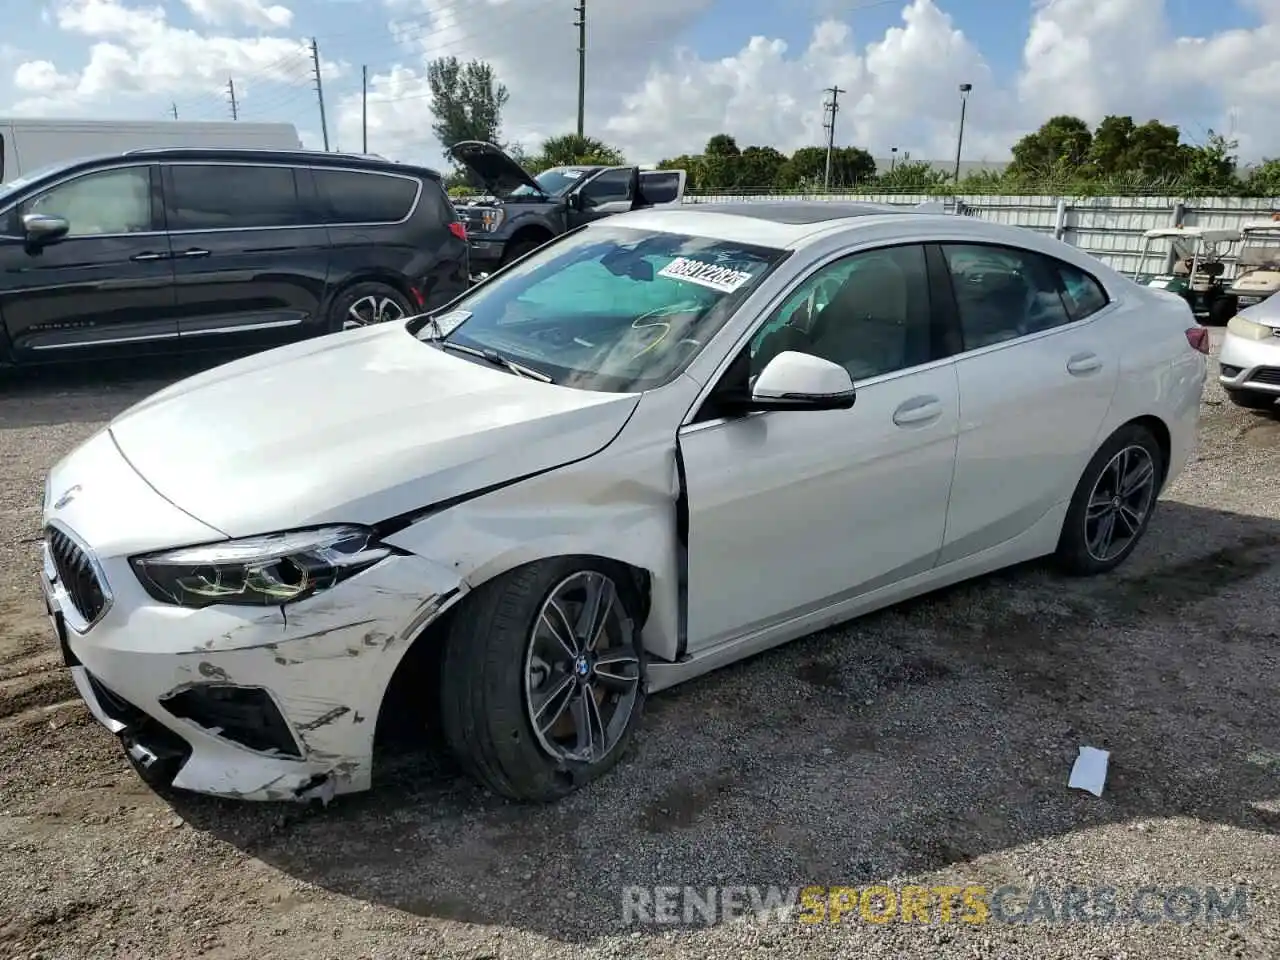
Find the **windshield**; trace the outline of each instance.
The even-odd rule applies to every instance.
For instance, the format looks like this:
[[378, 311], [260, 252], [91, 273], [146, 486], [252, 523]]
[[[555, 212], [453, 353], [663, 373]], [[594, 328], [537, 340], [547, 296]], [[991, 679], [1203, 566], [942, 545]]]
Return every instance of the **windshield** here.
[[712, 239], [607, 225], [592, 225], [552, 242], [519, 265], [455, 302], [448, 312], [419, 327], [419, 336], [426, 340], [437, 333], [460, 350], [485, 351], [528, 368], [561, 385], [607, 392], [634, 392], [662, 385], [679, 374], [787, 251]]
[[540, 194], [527, 185], [522, 185], [513, 190], [508, 196], [514, 197], [525, 196], [539, 196], [543, 194], [554, 197], [560, 196], [572, 189], [585, 175], [588, 171], [579, 168], [557, 167], [545, 171], [534, 178], [543, 192]]
[[1254, 267], [1272, 265], [1280, 265], [1280, 231], [1275, 232], [1250, 232], [1246, 234], [1237, 260], [1240, 265]]

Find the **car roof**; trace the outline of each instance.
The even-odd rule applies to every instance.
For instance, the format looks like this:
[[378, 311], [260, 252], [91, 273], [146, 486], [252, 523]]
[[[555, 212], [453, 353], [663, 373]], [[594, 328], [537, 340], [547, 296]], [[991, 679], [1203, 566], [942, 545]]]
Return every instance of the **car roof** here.
[[696, 204], [698, 211], [722, 215], [750, 217], [774, 223], [794, 225], [806, 225], [869, 215], [906, 212], [912, 209], [885, 204], [835, 201], [786, 200], [782, 201], [742, 201], [718, 203]]
[[326, 152], [317, 150], [225, 147], [159, 147], [155, 148], [136, 148], [117, 153], [91, 155], [75, 158], [49, 168], [46, 173], [66, 173], [94, 167], [125, 159], [204, 161], [227, 163], [245, 163], [266, 162], [398, 173], [438, 180], [442, 179], [441, 174], [433, 168], [396, 162], [370, 155]]

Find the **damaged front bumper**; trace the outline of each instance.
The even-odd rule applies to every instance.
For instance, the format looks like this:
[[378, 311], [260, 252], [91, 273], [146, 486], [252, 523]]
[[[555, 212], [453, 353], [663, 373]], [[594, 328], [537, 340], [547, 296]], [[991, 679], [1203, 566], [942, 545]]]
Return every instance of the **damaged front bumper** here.
[[58, 575], [47, 541], [41, 579], [49, 615], [66, 665], [92, 716], [118, 737], [136, 769], [150, 784], [245, 800], [330, 800], [334, 795], [365, 790], [371, 785], [374, 733], [384, 693], [409, 643], [465, 589], [447, 569], [414, 556], [397, 555], [313, 598], [282, 608], [210, 607], [196, 610], [160, 605], [146, 596], [125, 562], [92, 562], [110, 585], [110, 603], [97, 621], [87, 625]]

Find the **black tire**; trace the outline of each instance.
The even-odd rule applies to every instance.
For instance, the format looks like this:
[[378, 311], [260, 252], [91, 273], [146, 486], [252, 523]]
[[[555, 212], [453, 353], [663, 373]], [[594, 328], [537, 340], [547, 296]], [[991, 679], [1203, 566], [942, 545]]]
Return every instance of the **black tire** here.
[[[390, 321], [411, 316], [415, 312], [406, 297], [391, 285], [375, 281], [368, 281], [355, 284], [339, 293], [331, 303], [328, 315], [327, 328], [329, 332], [337, 332], [355, 327]], [[367, 318], [367, 322], [356, 324], [353, 317], [358, 313]], [[371, 302], [372, 310], [365, 311], [361, 306], [366, 302]]]
[[1237, 312], [1237, 304], [1234, 297], [1227, 295], [1222, 295], [1212, 301], [1209, 306], [1208, 313], [1208, 324], [1215, 326], [1225, 326]]
[[548, 240], [536, 238], [522, 238], [507, 244], [500, 262], [500, 266], [504, 267], [544, 244]]
[[[1129, 424], [1120, 428], [1100, 447], [1085, 469], [1072, 496], [1055, 555], [1057, 566], [1065, 573], [1076, 576], [1091, 576], [1112, 570], [1127, 558], [1145, 533], [1154, 512], [1167, 467], [1162, 449], [1150, 430], [1138, 424]], [[1090, 535], [1098, 531], [1096, 515], [1090, 512], [1089, 505], [1097, 490], [1100, 498], [1115, 491], [1109, 489], [1111, 478], [1115, 476], [1115, 462], [1122, 452], [1142, 451], [1129, 454], [1134, 463], [1133, 472], [1135, 476], [1144, 456], [1150, 465], [1151, 483], [1149, 499], [1144, 497], [1140, 518], [1132, 529], [1133, 506], [1138, 500], [1128, 500], [1129, 511], [1121, 514], [1115, 498], [1101, 510], [1114, 512], [1111, 525], [1122, 534], [1127, 530], [1133, 530], [1113, 552], [1097, 548], [1097, 541]]]
[[1244, 409], [1260, 411], [1268, 411], [1275, 408], [1277, 397], [1273, 395], [1252, 391], [1236, 389], [1227, 389], [1226, 392], [1229, 399], [1233, 404]]
[[[608, 773], [628, 749], [644, 707], [645, 659], [635, 620], [640, 601], [630, 576], [612, 564], [588, 557], [567, 557], [531, 562], [482, 585], [463, 601], [451, 622], [443, 657], [440, 688], [441, 724], [446, 742], [462, 768], [495, 793], [517, 801], [551, 802]], [[612, 580], [635, 656], [634, 696], [620, 736], [602, 757], [590, 763], [553, 756], [542, 744], [526, 705], [527, 660], [534, 628], [544, 604], [559, 586], [579, 574], [602, 574]]]

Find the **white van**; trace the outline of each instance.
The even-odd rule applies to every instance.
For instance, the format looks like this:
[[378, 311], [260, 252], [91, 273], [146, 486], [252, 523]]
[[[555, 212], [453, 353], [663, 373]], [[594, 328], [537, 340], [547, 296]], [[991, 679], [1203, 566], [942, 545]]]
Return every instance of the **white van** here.
[[116, 121], [10, 118], [0, 118], [0, 183], [7, 183], [35, 170], [76, 158], [119, 153], [135, 149], [166, 147], [216, 147], [295, 150], [302, 147], [295, 125], [284, 123], [149, 121]]

